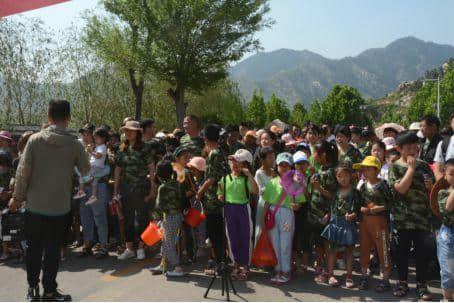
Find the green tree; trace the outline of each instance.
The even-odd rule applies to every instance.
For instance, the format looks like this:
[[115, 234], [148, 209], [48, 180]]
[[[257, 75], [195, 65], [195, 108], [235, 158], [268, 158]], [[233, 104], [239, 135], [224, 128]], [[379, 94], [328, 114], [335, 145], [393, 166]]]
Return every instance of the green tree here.
[[[412, 100], [407, 112], [407, 119], [409, 122], [420, 121], [426, 114], [437, 114], [437, 82], [425, 82], [423, 86], [418, 91]], [[448, 124], [452, 110], [454, 107], [454, 63], [450, 63], [445, 69], [443, 73], [443, 77], [440, 82], [440, 119], [443, 124]]]
[[290, 116], [290, 123], [299, 127], [303, 127], [303, 126], [307, 119], [307, 111], [303, 103], [296, 103], [294, 106]]
[[90, 15], [86, 16], [85, 41], [89, 47], [91, 47], [99, 57], [108, 62], [114, 63], [128, 74], [131, 87], [135, 97], [135, 119], [139, 121], [141, 117], [144, 89], [145, 79], [150, 75], [151, 71], [152, 63], [155, 59], [153, 53], [155, 44], [152, 34], [148, 29], [145, 19], [140, 17], [139, 12], [145, 14], [150, 11], [149, 6], [147, 1], [135, 0], [100, 0], [100, 2], [108, 13], [108, 16], [102, 16]]
[[155, 44], [154, 54], [157, 58], [153, 62], [154, 73], [159, 79], [169, 82], [173, 87], [168, 90], [168, 94], [172, 99], [175, 106], [178, 124], [182, 126], [188, 102], [185, 98], [185, 91], [190, 90], [200, 94], [220, 80], [227, 77], [230, 64], [241, 59], [246, 53], [260, 49], [260, 44], [255, 34], [264, 28], [271, 26], [272, 22], [264, 17], [269, 10], [268, 0], [153, 0], [141, 1], [149, 4], [149, 8], [137, 12], [140, 19], [146, 20], [148, 31], [153, 33], [153, 40]]
[[263, 127], [265, 125], [267, 117], [266, 116], [266, 105], [264, 101], [263, 95], [261, 92], [260, 94], [256, 91], [254, 91], [253, 95], [250, 102], [248, 103], [246, 111], [246, 118], [247, 120], [252, 122], [255, 126], [259, 127]]
[[366, 111], [365, 101], [360, 94], [355, 88], [345, 85], [335, 85], [331, 91], [323, 102], [316, 102], [311, 105], [309, 113], [309, 119], [313, 122], [321, 124], [325, 123], [332, 125], [340, 124], [347, 125], [351, 124], [366, 125], [371, 124]]
[[266, 107], [266, 115], [267, 121], [268, 123], [274, 121], [272, 120], [278, 119], [284, 122], [289, 122], [290, 116], [290, 111], [287, 106], [286, 102], [284, 100], [280, 99], [274, 94], [273, 93], [269, 101], [267, 102]]

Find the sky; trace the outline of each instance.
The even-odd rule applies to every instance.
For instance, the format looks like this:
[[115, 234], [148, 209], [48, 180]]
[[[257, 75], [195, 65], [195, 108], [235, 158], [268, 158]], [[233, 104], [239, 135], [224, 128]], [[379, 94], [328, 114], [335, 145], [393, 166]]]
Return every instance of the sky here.
[[[437, 43], [454, 45], [454, 17], [454, 0], [303, 0], [271, 0], [271, 10], [268, 16], [277, 22], [271, 29], [267, 29], [257, 34], [265, 51], [271, 51], [283, 48], [302, 50], [306, 49], [332, 59], [348, 56], [355, 56], [367, 49], [371, 48], [384, 47], [393, 41], [402, 37], [413, 36], [420, 39]], [[96, 0], [73, 0], [69, 2], [24, 13], [18, 16], [40, 17], [46, 26], [56, 30], [62, 30], [70, 26], [72, 22], [82, 24], [80, 13], [87, 9], [100, 9]]]

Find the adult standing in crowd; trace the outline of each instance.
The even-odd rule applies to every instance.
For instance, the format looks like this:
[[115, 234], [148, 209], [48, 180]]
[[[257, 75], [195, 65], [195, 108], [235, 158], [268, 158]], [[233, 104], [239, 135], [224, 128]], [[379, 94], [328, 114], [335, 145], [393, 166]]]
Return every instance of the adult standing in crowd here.
[[227, 134], [226, 147], [227, 148], [226, 153], [227, 155], [231, 155], [235, 154], [237, 150], [241, 149], [245, 149], [245, 146], [239, 141], [240, 137], [240, 133], [238, 125], [236, 125], [230, 124], [226, 126], [225, 130]]
[[439, 133], [440, 126], [440, 122], [439, 118], [433, 115], [428, 115], [423, 118], [421, 125], [421, 131], [424, 137], [420, 145], [420, 156], [419, 154], [420, 159], [428, 163], [429, 164], [433, 164], [436, 151], [437, 147], [439, 143], [443, 139]]
[[201, 127], [201, 121], [197, 116], [193, 115], [189, 115], [184, 118], [183, 127], [186, 133], [180, 140], [180, 144], [183, 146], [188, 146], [191, 151], [193, 156], [200, 156], [204, 147], [204, 142], [200, 135]]
[[[127, 121], [121, 129], [125, 135], [125, 141], [121, 146], [115, 160], [115, 172], [114, 197], [120, 194], [125, 219], [126, 249], [117, 259], [124, 260], [132, 258], [137, 255], [137, 259], [141, 260], [145, 259], [144, 243], [139, 240], [137, 252], [134, 249], [134, 242], [136, 242], [136, 236], [135, 223], [137, 220], [138, 226], [137, 233], [140, 235], [146, 229], [148, 222], [148, 210], [147, 203], [151, 203], [155, 195], [156, 191], [154, 179], [155, 175], [155, 160], [150, 145], [146, 144], [142, 141], [142, 129], [139, 122], [133, 121]], [[146, 177], [149, 173], [150, 180]]]
[[[440, 141], [437, 147], [434, 159], [434, 171], [436, 179], [438, 180], [442, 178], [444, 174], [444, 163], [448, 160], [454, 157], [454, 135], [447, 138]], [[452, 130], [454, 130], [454, 114], [452, 114], [450, 118], [450, 125]]]
[[143, 134], [142, 138], [143, 142], [148, 143], [152, 141], [154, 139], [157, 132], [157, 129], [155, 125], [155, 121], [152, 119], [144, 119], [146, 120], [142, 120], [140, 124], [142, 129], [143, 129]]
[[26, 214], [25, 231], [28, 244], [27, 251], [26, 265], [29, 288], [27, 296], [29, 300], [40, 300], [39, 283], [39, 278], [42, 267], [44, 292], [41, 300], [46, 301], [70, 301], [72, 296], [61, 294], [57, 289], [56, 277], [59, 265], [59, 252], [62, 245], [67, 227], [71, 201], [72, 179], [75, 165], [83, 175], [89, 172], [89, 161], [82, 145], [66, 130], [70, 120], [70, 105], [68, 101], [60, 100], [52, 100], [49, 104], [48, 112], [49, 126], [38, 133], [31, 136], [22, 156], [17, 170], [15, 191], [10, 204], [10, 209], [15, 212], [25, 201]]

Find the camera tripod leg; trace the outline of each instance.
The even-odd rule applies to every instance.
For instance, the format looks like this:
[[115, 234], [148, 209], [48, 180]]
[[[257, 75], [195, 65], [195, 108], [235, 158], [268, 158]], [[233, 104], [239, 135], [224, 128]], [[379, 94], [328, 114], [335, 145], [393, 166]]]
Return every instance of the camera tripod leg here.
[[231, 276], [229, 276], [228, 279], [232, 288], [233, 293], [236, 295], [237, 293], [232, 280]]
[[207, 298], [209, 292], [213, 284], [216, 279], [216, 272], [215, 274], [210, 282], [210, 283], [204, 295], [204, 298]]
[[225, 278], [224, 280], [224, 276], [221, 276], [222, 290], [222, 296], [224, 296], [225, 289], [226, 283]]
[[225, 277], [226, 276], [229, 274], [227, 273], [225, 274], [224, 278], [222, 279], [225, 279], [226, 292], [227, 302], [230, 302], [229, 287], [229, 279], [228, 277]]

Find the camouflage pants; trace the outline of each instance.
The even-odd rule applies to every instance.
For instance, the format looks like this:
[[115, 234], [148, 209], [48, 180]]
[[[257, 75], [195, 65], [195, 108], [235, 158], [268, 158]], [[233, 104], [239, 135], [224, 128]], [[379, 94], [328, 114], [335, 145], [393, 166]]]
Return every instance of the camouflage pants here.
[[163, 222], [164, 231], [163, 252], [164, 255], [172, 268], [179, 265], [179, 258], [176, 246], [178, 242], [178, 233], [182, 226], [183, 218], [181, 213], [176, 215], [165, 215]]

